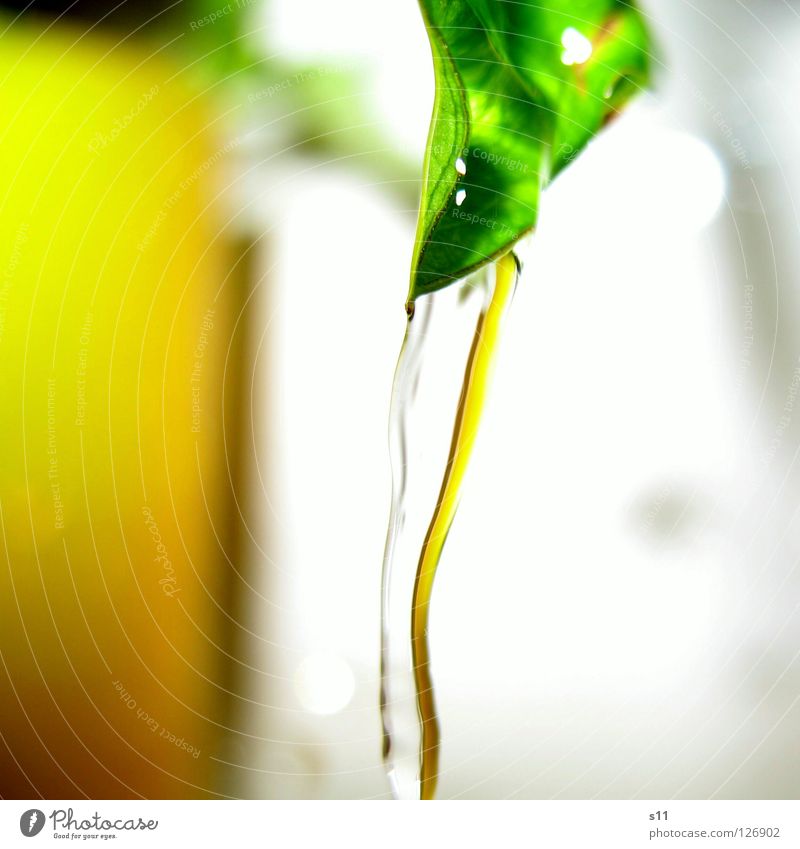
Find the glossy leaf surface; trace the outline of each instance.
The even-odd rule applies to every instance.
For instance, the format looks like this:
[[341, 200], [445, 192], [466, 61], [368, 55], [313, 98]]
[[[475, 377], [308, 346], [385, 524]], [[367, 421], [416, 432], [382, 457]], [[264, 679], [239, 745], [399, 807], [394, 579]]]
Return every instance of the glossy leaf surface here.
[[440, 289], [502, 255], [535, 226], [541, 189], [575, 158], [590, 140], [649, 79], [650, 44], [642, 16], [632, 4], [614, 0], [420, 0], [433, 53], [436, 93], [426, 155], [424, 180], [412, 269], [410, 299]]

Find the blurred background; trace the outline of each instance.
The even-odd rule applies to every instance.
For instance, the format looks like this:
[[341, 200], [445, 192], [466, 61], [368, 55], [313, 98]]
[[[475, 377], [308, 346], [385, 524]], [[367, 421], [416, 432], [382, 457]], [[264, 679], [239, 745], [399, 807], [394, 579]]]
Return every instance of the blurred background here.
[[[404, 304], [433, 83], [427, 38], [414, 0], [186, 0], [171, 5], [50, 2], [0, 5], [0, 220], [0, 342], [2, 394], [0, 625], [0, 796], [16, 798], [387, 798], [378, 717], [379, 583], [390, 488], [386, 433], [393, 370], [405, 326]], [[800, 337], [798, 260], [800, 5], [787, 0], [643, 2], [659, 47], [656, 84], [548, 189], [513, 308], [481, 440], [433, 593], [431, 647], [443, 732], [440, 798], [796, 798], [800, 792], [800, 516]]]

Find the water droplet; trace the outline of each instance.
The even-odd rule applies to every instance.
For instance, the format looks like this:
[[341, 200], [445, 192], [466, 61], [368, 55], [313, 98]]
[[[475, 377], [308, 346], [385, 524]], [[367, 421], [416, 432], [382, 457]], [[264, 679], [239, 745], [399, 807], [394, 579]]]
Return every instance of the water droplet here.
[[566, 65], [584, 64], [591, 56], [593, 49], [591, 41], [576, 29], [572, 27], [567, 27], [562, 34], [561, 41], [564, 50], [561, 57], [562, 63]]

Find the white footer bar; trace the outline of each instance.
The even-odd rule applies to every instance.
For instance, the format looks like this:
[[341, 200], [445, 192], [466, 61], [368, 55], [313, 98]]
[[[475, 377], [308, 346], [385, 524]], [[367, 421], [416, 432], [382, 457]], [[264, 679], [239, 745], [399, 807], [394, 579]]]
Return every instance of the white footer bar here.
[[800, 845], [800, 801], [442, 801], [431, 803], [407, 803], [366, 801], [82, 801], [0, 800], [0, 847], [80, 844], [149, 847], [223, 846], [227, 849], [242, 847], [338, 847], [380, 849], [426, 849], [439, 846], [483, 849], [527, 847], [534, 849], [643, 849], [647, 847], [689, 847], [797, 849]]

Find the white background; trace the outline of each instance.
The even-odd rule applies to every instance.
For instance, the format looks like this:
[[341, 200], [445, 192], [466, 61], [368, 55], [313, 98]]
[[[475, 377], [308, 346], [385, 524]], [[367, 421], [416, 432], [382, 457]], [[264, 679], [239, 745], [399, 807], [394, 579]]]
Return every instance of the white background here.
[[[547, 192], [531, 256], [519, 287], [481, 441], [435, 587], [431, 652], [444, 732], [440, 797], [627, 798], [792, 797], [800, 793], [798, 727], [800, 712], [798, 525], [800, 414], [793, 396], [800, 353], [797, 313], [798, 71], [799, 21], [789, 3], [647, 2], [646, 7], [663, 52], [656, 92], [643, 98]], [[390, 496], [386, 425], [392, 375], [403, 332], [403, 309], [414, 220], [379, 183], [333, 162], [310, 163], [288, 152], [265, 170], [262, 210], [274, 236], [262, 259], [277, 287], [263, 303], [253, 385], [260, 388], [254, 414], [272, 423], [261, 443], [253, 498], [263, 519], [252, 558], [259, 581], [249, 605], [259, 633], [252, 652], [261, 671], [256, 698], [241, 717], [256, 739], [233, 739], [225, 765], [238, 794], [273, 797], [385, 797], [388, 789], [380, 769], [377, 702], [379, 573]], [[292, 58], [362, 60], [375, 70], [368, 97], [391, 145], [421, 159], [433, 91], [425, 36], [414, 2], [273, 2], [267, 29], [270, 45]]]

